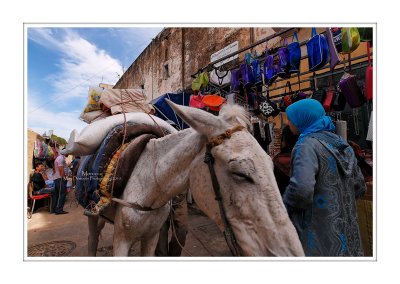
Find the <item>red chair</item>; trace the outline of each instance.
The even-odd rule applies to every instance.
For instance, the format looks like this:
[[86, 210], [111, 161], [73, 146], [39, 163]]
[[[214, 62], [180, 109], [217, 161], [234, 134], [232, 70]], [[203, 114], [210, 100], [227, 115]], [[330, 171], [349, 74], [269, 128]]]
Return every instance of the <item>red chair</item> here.
[[28, 207], [28, 216], [29, 220], [31, 218], [34, 211], [36, 200], [47, 199], [48, 197], [49, 210], [50, 212], [51, 208], [52, 197], [49, 193], [37, 195], [33, 195], [33, 186], [32, 182], [29, 182], [28, 187], [28, 201], [30, 200], [32, 201], [32, 205], [30, 209], [30, 207]]

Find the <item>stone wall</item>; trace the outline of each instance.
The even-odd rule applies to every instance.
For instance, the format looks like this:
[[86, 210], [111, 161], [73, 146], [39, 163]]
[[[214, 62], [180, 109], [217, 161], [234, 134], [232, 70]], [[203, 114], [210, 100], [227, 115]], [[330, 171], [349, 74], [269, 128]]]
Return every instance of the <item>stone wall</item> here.
[[[202, 28], [186, 27], [164, 28], [126, 71], [113, 88], [144, 88], [144, 92], [149, 101], [169, 92], [176, 92], [180, 90], [191, 89], [192, 77], [198, 70], [210, 63], [210, 55], [236, 41], [239, 41], [239, 49], [243, 48], [266, 37], [275, 33], [279, 29], [264, 27], [206, 27]], [[278, 46], [282, 37], [277, 37], [239, 54], [239, 61], [242, 61], [246, 52], [256, 52], [260, 54], [267, 48]], [[297, 28], [300, 43], [309, 40], [311, 33], [311, 28]], [[366, 53], [366, 43], [361, 43], [360, 47], [352, 53], [352, 58]], [[308, 71], [308, 61], [305, 57], [301, 63], [301, 72]], [[290, 80], [294, 91], [298, 89], [297, 78], [294, 74]], [[286, 85], [286, 79], [272, 84], [271, 89]], [[270, 93], [272, 97], [283, 95], [284, 87]], [[282, 36], [288, 38], [288, 44], [292, 41], [292, 31]], [[310, 88], [310, 82], [301, 83], [301, 88]], [[308, 79], [313, 73], [309, 73], [300, 77], [300, 80]], [[302, 56], [306, 54], [306, 46], [302, 45]], [[317, 28], [318, 33], [324, 32], [326, 28]], [[316, 74], [327, 72], [328, 68], [316, 72]], [[342, 68], [341, 64], [336, 68]], [[358, 61], [351, 62], [356, 64]]]

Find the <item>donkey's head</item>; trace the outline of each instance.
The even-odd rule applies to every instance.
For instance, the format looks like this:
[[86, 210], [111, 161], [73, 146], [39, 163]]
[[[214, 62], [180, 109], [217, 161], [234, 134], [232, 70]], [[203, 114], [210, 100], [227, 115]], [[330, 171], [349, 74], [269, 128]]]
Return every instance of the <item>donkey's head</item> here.
[[[223, 107], [218, 117], [199, 109], [181, 106], [168, 102], [177, 114], [198, 133], [205, 137], [208, 142], [213, 141], [211, 151], [212, 155], [215, 159], [214, 166], [215, 173], [220, 186], [223, 207], [228, 221], [236, 238], [240, 254], [246, 256], [304, 256], [303, 250], [297, 234], [288, 216], [280, 195], [273, 172], [273, 164], [271, 159], [259, 145], [248, 130], [250, 123], [247, 115], [244, 109], [236, 105]], [[225, 229], [215, 196], [208, 166], [204, 163], [205, 145], [191, 165], [190, 186], [194, 199], [199, 208], [217, 223], [221, 230]], [[234, 129], [232, 133], [225, 131]]]

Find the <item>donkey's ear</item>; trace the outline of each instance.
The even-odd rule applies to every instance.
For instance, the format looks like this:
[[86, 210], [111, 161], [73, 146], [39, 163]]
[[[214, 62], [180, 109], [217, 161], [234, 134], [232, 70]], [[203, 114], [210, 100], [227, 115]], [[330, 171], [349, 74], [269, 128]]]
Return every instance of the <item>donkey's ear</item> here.
[[198, 132], [207, 136], [208, 137], [216, 134], [222, 128], [223, 124], [221, 120], [216, 116], [200, 109], [179, 105], [178, 105], [167, 99], [166, 101], [179, 117], [180, 117], [189, 125]]

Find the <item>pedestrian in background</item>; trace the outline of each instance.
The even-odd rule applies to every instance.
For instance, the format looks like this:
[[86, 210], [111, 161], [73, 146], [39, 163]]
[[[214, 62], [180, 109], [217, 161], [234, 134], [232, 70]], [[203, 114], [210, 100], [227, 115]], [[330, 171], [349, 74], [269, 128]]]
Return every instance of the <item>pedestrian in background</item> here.
[[55, 172], [53, 176], [54, 182], [55, 187], [54, 198], [52, 202], [52, 208], [51, 212], [53, 212], [57, 215], [63, 214], [67, 214], [69, 212], [64, 211], [64, 206], [66, 198], [67, 192], [67, 188], [66, 186], [67, 182], [68, 168], [65, 159], [68, 155], [66, 155], [59, 153], [54, 163]]

